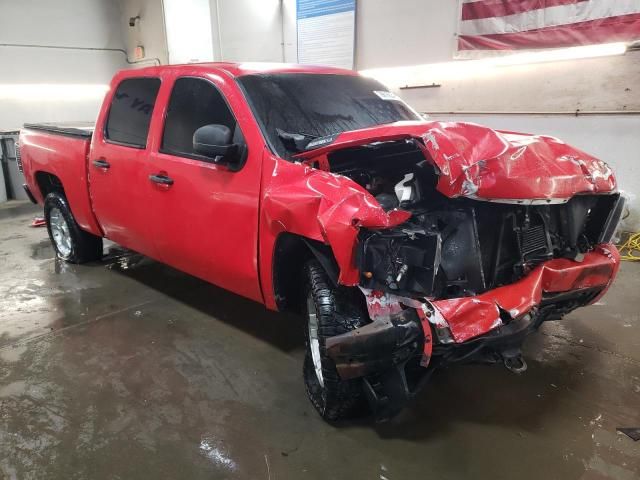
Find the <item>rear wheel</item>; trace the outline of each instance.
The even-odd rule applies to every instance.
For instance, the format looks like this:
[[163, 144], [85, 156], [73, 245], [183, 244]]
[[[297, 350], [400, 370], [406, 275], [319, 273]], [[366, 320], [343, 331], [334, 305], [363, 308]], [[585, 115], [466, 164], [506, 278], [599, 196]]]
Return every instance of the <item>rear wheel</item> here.
[[81, 229], [76, 222], [70, 210], [66, 199], [63, 194], [55, 192], [47, 195], [44, 204], [44, 212], [49, 236], [58, 257], [70, 263], [81, 263], [98, 260], [102, 257], [103, 249], [102, 238], [91, 234]]
[[364, 407], [362, 384], [361, 379], [349, 380], [341, 380], [332, 359], [326, 353], [325, 340], [329, 337], [349, 332], [368, 323], [368, 317], [358, 290], [333, 285], [322, 267], [317, 260], [311, 260], [305, 266], [306, 287], [305, 292], [305, 308], [307, 324], [306, 335], [306, 352], [304, 361], [303, 372], [307, 394], [315, 408], [325, 420], [331, 421], [356, 416]]

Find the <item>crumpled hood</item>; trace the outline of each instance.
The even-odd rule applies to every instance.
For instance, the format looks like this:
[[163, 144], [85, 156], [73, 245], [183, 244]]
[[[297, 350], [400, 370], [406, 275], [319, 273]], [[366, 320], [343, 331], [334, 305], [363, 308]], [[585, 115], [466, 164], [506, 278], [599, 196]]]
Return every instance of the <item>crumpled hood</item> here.
[[341, 133], [318, 148], [301, 153], [295, 157], [308, 160], [320, 159], [337, 150], [379, 142], [415, 139], [428, 160], [434, 164], [439, 171], [438, 191], [450, 197], [462, 196], [487, 200], [566, 200], [579, 193], [602, 193], [614, 191], [617, 187], [614, 175], [606, 163], [587, 154], [553, 137], [495, 130], [472, 123], [424, 121], [420, 122], [402, 122]]

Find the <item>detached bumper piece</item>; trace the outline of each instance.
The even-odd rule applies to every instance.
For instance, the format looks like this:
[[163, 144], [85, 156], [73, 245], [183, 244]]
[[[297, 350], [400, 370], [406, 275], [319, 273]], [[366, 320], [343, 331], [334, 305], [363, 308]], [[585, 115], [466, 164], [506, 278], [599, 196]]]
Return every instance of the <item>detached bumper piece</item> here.
[[342, 379], [363, 378], [367, 398], [377, 420], [381, 421], [392, 417], [404, 407], [420, 387], [411, 388], [407, 376], [407, 363], [413, 360], [418, 364], [422, 355], [425, 339], [419, 319], [414, 309], [405, 309], [385, 319], [380, 319], [347, 333], [326, 339], [327, 353], [335, 363], [337, 371]]

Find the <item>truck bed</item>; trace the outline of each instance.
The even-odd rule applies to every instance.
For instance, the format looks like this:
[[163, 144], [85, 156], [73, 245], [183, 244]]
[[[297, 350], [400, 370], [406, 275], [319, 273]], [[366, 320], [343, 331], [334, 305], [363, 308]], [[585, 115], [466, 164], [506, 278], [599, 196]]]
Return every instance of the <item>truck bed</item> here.
[[20, 152], [25, 179], [29, 189], [38, 203], [43, 203], [49, 189], [46, 185], [57, 184], [64, 186], [64, 192], [77, 223], [85, 230], [96, 235], [101, 234], [91, 206], [88, 183], [88, 164], [93, 128], [92, 124], [70, 123], [61, 124], [44, 123], [40, 124], [25, 124], [20, 133]]
[[76, 137], [87, 139], [91, 139], [95, 124], [90, 122], [75, 122], [69, 123], [65, 122], [63, 123], [28, 123], [24, 124], [24, 129], [36, 130], [54, 134]]

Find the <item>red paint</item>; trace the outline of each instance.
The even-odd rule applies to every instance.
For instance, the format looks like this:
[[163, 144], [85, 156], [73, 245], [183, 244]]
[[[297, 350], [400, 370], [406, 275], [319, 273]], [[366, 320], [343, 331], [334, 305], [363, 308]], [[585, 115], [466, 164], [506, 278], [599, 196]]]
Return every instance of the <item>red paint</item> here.
[[381, 291], [363, 289], [363, 293], [365, 296], [368, 311], [370, 318], [374, 321], [381, 319], [384, 320], [389, 320], [393, 316], [402, 312], [403, 308], [398, 299]]
[[553, 137], [493, 130], [476, 124], [453, 122], [403, 122], [342, 133], [330, 145], [297, 155], [301, 158], [312, 159], [340, 149], [363, 145], [376, 141], [388, 141], [414, 138], [419, 141], [427, 159], [441, 171], [437, 189], [448, 197], [467, 196], [484, 199], [567, 199], [578, 193], [600, 193], [615, 190], [616, 184], [613, 174], [605, 163]]
[[[179, 67], [145, 69], [144, 75], [162, 78], [151, 122], [147, 150], [137, 150], [107, 143], [101, 128], [97, 128], [92, 141], [94, 155], [107, 157], [113, 166], [105, 173], [91, 167], [91, 179], [106, 180], [102, 199], [95, 197], [95, 207], [101, 224], [109, 221], [108, 237], [119, 243], [207, 281], [257, 301], [263, 302], [259, 281], [257, 260], [258, 220], [263, 144], [262, 136], [236, 83], [223, 72], [187, 65]], [[249, 155], [243, 168], [236, 173], [223, 166], [159, 152], [168, 101], [176, 78], [185, 76], [203, 78], [214, 84], [226, 98], [237, 120], [249, 147]], [[149, 180], [149, 175], [163, 174], [175, 180], [172, 186], [157, 185]], [[139, 71], [131, 70], [119, 73], [112, 82], [111, 93], [124, 78], [139, 76]], [[123, 201], [113, 203], [113, 192], [108, 191], [115, 186]], [[98, 125], [105, 123], [107, 112], [103, 109], [98, 119]], [[104, 104], [111, 103], [109, 94]]]
[[78, 224], [84, 229], [96, 235], [102, 234], [93, 212], [87, 185], [87, 157], [89, 150], [89, 141], [81, 139], [58, 135], [51, 135], [37, 130], [21, 130], [19, 142], [23, 158], [23, 164], [25, 180], [30, 190], [38, 202], [42, 203], [44, 199], [36, 180], [36, 173], [41, 172], [49, 173], [58, 177], [62, 182], [69, 205]]
[[519, 32], [481, 35], [459, 35], [458, 40], [458, 50], [512, 50], [569, 47], [594, 44], [631, 41], [640, 35], [640, 14], [636, 13], [548, 27]]
[[35, 228], [42, 227], [46, 226], [46, 221], [44, 217], [35, 217], [30, 225], [30, 226]]
[[539, 265], [528, 275], [515, 283], [492, 290], [477, 296], [435, 301], [431, 303], [440, 313], [447, 322], [455, 342], [460, 343], [488, 332], [501, 324], [499, 307], [508, 312], [515, 318], [528, 312], [534, 307], [540, 304], [543, 293], [551, 293], [564, 292], [586, 288], [602, 286], [605, 292], [615, 277], [619, 267], [619, 253], [613, 245], [605, 245], [592, 252], [587, 253], [583, 261], [579, 262], [567, 259], [553, 259]]
[[[578, 193], [605, 193], [616, 189], [614, 177], [604, 163], [554, 138], [496, 131], [474, 124], [435, 122], [406, 122], [341, 133], [332, 144], [300, 155], [301, 160], [317, 161], [324, 169], [280, 159], [271, 152], [233, 76], [263, 71], [346, 74], [356, 73], [331, 68], [222, 63], [155, 67], [120, 72], [113, 80], [98, 118], [92, 141], [23, 129], [20, 140], [27, 184], [40, 203], [43, 199], [34, 174], [39, 171], [51, 173], [61, 180], [74, 215], [81, 227], [225, 288], [276, 308], [273, 287], [273, 250], [279, 234], [290, 233], [329, 244], [340, 268], [339, 283], [357, 286], [360, 277], [354, 259], [359, 228], [384, 229], [406, 222], [411, 213], [400, 210], [385, 212], [368, 192], [348, 178], [328, 172], [328, 154], [335, 150], [380, 141], [415, 139], [429, 162], [434, 164], [440, 175], [437, 190], [450, 197], [467, 196], [485, 199], [566, 199]], [[226, 167], [161, 153], [159, 146], [170, 89], [177, 78], [184, 76], [202, 77], [214, 83], [225, 96], [237, 120], [248, 145], [249, 156], [242, 170], [232, 173]], [[488, 331], [496, 317], [496, 299], [504, 303], [504, 308], [524, 311], [539, 302], [541, 291], [557, 291], [611, 283], [617, 268], [617, 251], [609, 245], [610, 255], [592, 251], [581, 264], [566, 260], [550, 260], [517, 283], [471, 298], [433, 302], [449, 322], [456, 342]], [[102, 133], [110, 100], [119, 82], [128, 77], [155, 76], [162, 80], [152, 117], [146, 149], [137, 149], [106, 143]], [[148, 180], [149, 175], [163, 173], [174, 179], [174, 185], [162, 188]], [[91, 161], [105, 157], [112, 165], [108, 170], [95, 167]]]
[[496, 17], [502, 17], [522, 13], [531, 12], [535, 10], [556, 6], [572, 4], [589, 0], [477, 0], [479, 1], [466, 2], [462, 4], [462, 11], [461, 16], [462, 20], [473, 20]]
[[416, 311], [421, 321], [423, 329], [424, 335], [423, 355], [421, 360], [420, 365], [425, 368], [429, 365], [432, 356], [433, 346], [433, 341], [432, 330], [431, 325], [423, 309], [419, 308]]

